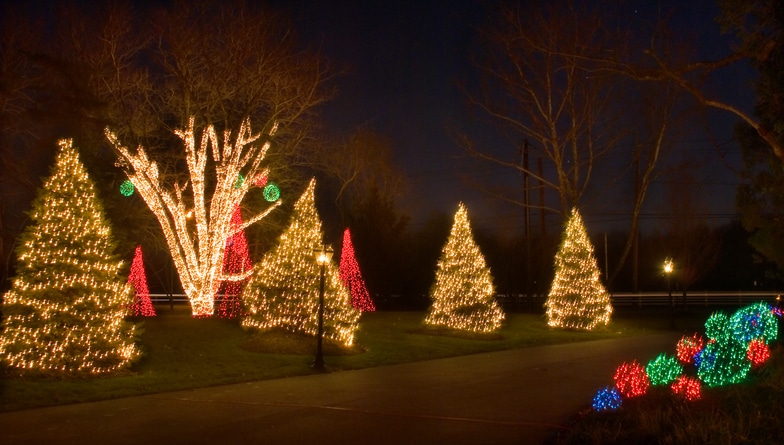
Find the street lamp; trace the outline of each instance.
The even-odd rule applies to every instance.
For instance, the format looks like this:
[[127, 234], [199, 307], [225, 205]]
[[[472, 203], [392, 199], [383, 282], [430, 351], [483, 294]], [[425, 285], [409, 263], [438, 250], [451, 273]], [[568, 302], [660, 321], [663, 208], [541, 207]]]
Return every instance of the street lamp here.
[[320, 267], [320, 283], [319, 292], [318, 315], [317, 342], [317, 347], [315, 359], [312, 368], [319, 371], [323, 371], [326, 369], [323, 356], [323, 328], [324, 306], [325, 281], [326, 265], [330, 262], [333, 251], [323, 244], [321, 249], [316, 249], [318, 253], [317, 259], [317, 263]]
[[674, 264], [671, 258], [667, 258], [664, 263], [663, 268], [666, 277], [667, 283], [667, 289], [671, 307], [671, 328], [675, 328], [674, 302], [671, 290], [670, 281], [670, 276], [674, 269]]

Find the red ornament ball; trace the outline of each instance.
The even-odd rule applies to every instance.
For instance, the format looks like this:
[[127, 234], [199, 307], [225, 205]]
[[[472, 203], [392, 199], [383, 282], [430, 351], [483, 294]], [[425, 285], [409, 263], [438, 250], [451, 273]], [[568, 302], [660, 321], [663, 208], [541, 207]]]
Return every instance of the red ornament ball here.
[[644, 367], [635, 360], [630, 363], [623, 362], [617, 369], [614, 378], [618, 391], [625, 397], [634, 397], [644, 395], [647, 391], [650, 384], [650, 380], [646, 372]]
[[755, 339], [750, 341], [748, 346], [746, 355], [749, 360], [753, 366], [759, 366], [761, 365], [770, 358], [770, 350], [767, 344], [761, 339]]
[[678, 359], [685, 364], [689, 364], [694, 362], [694, 357], [703, 349], [704, 343], [704, 339], [696, 333], [691, 337], [683, 336], [678, 342], [676, 348], [676, 354]]
[[671, 386], [673, 393], [682, 397], [689, 401], [697, 400], [701, 398], [701, 385], [699, 380], [693, 377], [681, 376], [673, 382]]

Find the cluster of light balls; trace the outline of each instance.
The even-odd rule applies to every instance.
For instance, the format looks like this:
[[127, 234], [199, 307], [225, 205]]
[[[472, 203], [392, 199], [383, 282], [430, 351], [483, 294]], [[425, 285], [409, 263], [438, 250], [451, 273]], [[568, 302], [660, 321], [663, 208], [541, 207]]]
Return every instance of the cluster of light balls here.
[[549, 326], [568, 329], [591, 330], [598, 325], [605, 325], [609, 323], [612, 310], [609, 294], [601, 283], [598, 265], [594, 255], [593, 248], [578, 210], [574, 208], [567, 224], [563, 240], [555, 257], [555, 276], [545, 306]]
[[503, 311], [494, 299], [494, 288], [490, 271], [481, 252], [472, 235], [466, 207], [460, 202], [448, 240], [443, 249], [437, 266], [436, 281], [431, 290], [430, 296], [433, 302], [424, 324], [464, 331], [487, 333], [498, 330], [505, 316]]
[[599, 389], [593, 400], [593, 408], [597, 411], [614, 410], [621, 406], [623, 398], [639, 397], [647, 393], [649, 386], [669, 385], [672, 393], [689, 401], [700, 399], [702, 386], [712, 387], [738, 383], [746, 379], [750, 370], [763, 364], [770, 356], [769, 343], [778, 337], [778, 320], [781, 316], [781, 311], [763, 302], [759, 302], [740, 309], [731, 316], [721, 312], [713, 313], [705, 322], [705, 333], [707, 340], [697, 334], [682, 337], [677, 343], [675, 356], [661, 354], [649, 362], [645, 368], [635, 361], [621, 364], [614, 375], [615, 386]]

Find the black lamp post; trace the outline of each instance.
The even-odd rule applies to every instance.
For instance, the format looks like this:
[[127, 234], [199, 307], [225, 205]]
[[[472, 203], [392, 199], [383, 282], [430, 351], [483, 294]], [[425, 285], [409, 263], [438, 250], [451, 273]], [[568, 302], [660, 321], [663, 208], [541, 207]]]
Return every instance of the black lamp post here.
[[666, 277], [667, 283], [668, 296], [670, 301], [671, 311], [671, 328], [675, 330], [674, 301], [671, 290], [670, 280], [670, 276], [674, 270], [674, 266], [673, 261], [669, 258], [667, 258], [664, 263], [664, 272]]
[[320, 281], [319, 292], [318, 315], [317, 340], [317, 346], [315, 358], [312, 368], [319, 371], [325, 371], [326, 369], [323, 354], [323, 328], [324, 306], [325, 282], [326, 265], [331, 261], [332, 251], [325, 246], [322, 246], [317, 257], [317, 262], [320, 267]]

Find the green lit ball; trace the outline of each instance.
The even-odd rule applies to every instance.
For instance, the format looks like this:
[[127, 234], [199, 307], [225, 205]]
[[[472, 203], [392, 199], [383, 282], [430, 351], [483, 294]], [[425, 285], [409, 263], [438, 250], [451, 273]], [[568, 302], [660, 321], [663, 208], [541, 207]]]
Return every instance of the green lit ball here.
[[683, 371], [683, 368], [675, 357], [662, 353], [654, 359], [649, 362], [646, 367], [646, 372], [650, 379], [652, 385], [666, 385], [677, 379]]
[[128, 197], [132, 196], [135, 191], [135, 187], [133, 183], [129, 180], [125, 180], [120, 186], [120, 193], [124, 196]]
[[732, 331], [730, 327], [730, 318], [724, 312], [715, 312], [705, 321], [705, 333], [707, 337], [716, 341], [724, 341], [728, 339], [732, 336]]
[[747, 347], [745, 343], [736, 340], [732, 335], [725, 340], [719, 341], [709, 342], [700, 354], [698, 373], [698, 378], [710, 387], [740, 383], [745, 379], [751, 367], [751, 363], [746, 355], [747, 351]]
[[273, 183], [269, 183], [264, 187], [263, 192], [264, 199], [269, 202], [273, 202], [277, 201], [280, 197], [280, 190], [277, 185]]
[[236, 182], [235, 183], [234, 188], [240, 188], [243, 184], [245, 179], [243, 175], [241, 174], [239, 174]]
[[732, 330], [732, 334], [737, 341], [747, 343], [753, 340], [762, 340], [767, 344], [776, 339], [778, 334], [778, 321], [768, 304], [763, 302], [759, 302], [754, 304], [744, 307], [735, 312], [730, 319], [730, 326]]

